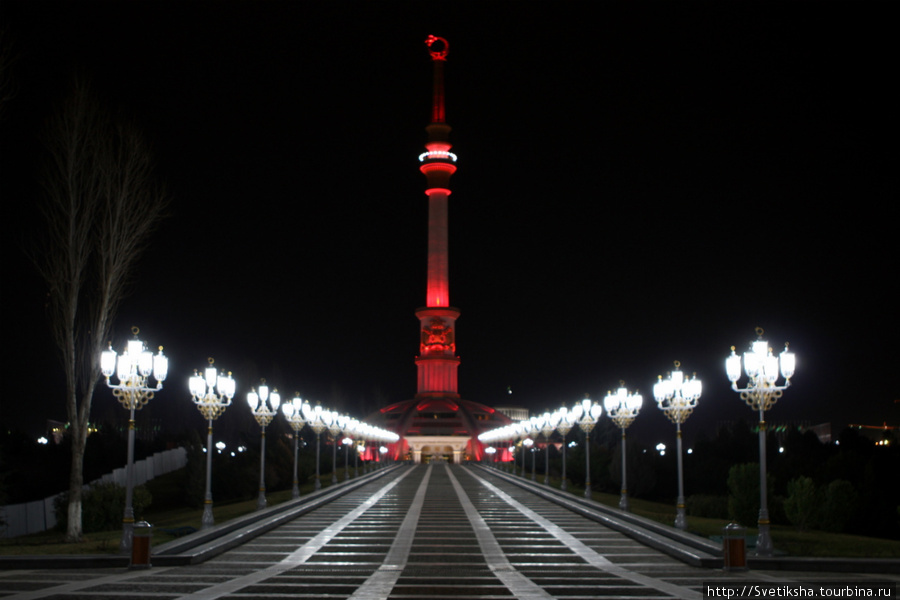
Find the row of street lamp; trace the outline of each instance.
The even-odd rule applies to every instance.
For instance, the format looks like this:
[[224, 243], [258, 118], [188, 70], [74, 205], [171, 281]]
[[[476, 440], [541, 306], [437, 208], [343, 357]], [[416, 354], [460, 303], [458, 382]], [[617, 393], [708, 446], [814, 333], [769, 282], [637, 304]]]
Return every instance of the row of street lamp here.
[[[795, 355], [787, 348], [776, 358], [762, 337], [763, 329], [757, 328], [758, 339], [742, 357], [733, 351], [726, 361], [726, 372], [733, 388], [752, 409], [759, 412], [760, 496], [758, 555], [768, 555], [772, 552], [766, 494], [765, 411], [771, 408], [789, 385], [795, 366]], [[114, 395], [129, 412], [128, 457], [126, 472], [126, 503], [120, 552], [131, 552], [134, 518], [132, 502], [133, 486], [134, 411], [144, 406], [161, 389], [168, 372], [168, 360], [160, 348], [156, 356], [136, 337], [140, 330], [133, 328], [134, 337], [120, 356], [111, 348], [101, 354], [101, 371]], [[279, 406], [295, 433], [293, 498], [298, 497], [297, 465], [299, 432], [307, 423], [316, 435], [316, 489], [320, 489], [319, 467], [320, 435], [328, 429], [336, 443], [338, 434], [345, 434], [345, 479], [349, 478], [346, 442], [352, 435], [359, 439], [391, 443], [400, 439], [396, 434], [361, 422], [296, 397], [283, 405], [276, 389], [270, 392], [264, 380], [258, 391], [252, 389], [247, 398], [253, 415], [261, 427], [261, 458], [258, 509], [265, 508], [265, 428], [276, 415]], [[547, 441], [555, 430], [563, 437], [562, 489], [566, 489], [565, 436], [576, 425], [589, 436], [605, 408], [610, 417], [622, 431], [622, 484], [620, 508], [628, 510], [626, 478], [625, 431], [639, 413], [643, 400], [641, 394], [628, 392], [623, 383], [615, 393], [609, 392], [602, 406], [586, 397], [569, 411], [564, 405], [555, 411], [482, 433], [478, 439], [487, 445], [499, 441], [523, 439], [523, 444], [530, 447], [530, 435], [543, 434]], [[204, 529], [213, 526], [211, 483], [212, 424], [231, 404], [237, 387], [231, 373], [219, 372], [211, 358], [202, 375], [196, 372], [188, 381], [192, 400], [208, 423], [206, 485], [202, 525]], [[681, 425], [692, 413], [702, 392], [702, 383], [695, 377], [685, 378], [677, 360], [674, 369], [665, 380], [660, 376], [654, 387], [654, 395], [659, 407], [677, 427], [678, 483], [676, 527], [685, 529], [681, 436]], [[590, 452], [586, 451], [585, 497], [591, 497]], [[738, 387], [743, 367], [749, 381], [745, 388]], [[333, 450], [332, 482], [336, 483], [336, 446]], [[545, 484], [549, 484], [549, 469], [545, 469]], [[784, 385], [777, 385], [779, 374], [784, 378]], [[119, 381], [116, 385], [110, 381], [114, 373]], [[152, 375], [157, 385], [148, 385]], [[536, 476], [533, 459], [532, 480]], [[525, 469], [523, 452], [522, 474]]]
[[[776, 357], [763, 337], [763, 329], [756, 328], [758, 339], [752, 343], [749, 351], [740, 356], [735, 353], [735, 347], [726, 361], [726, 373], [732, 387], [751, 408], [759, 412], [760, 492], [760, 508], [758, 522], [757, 555], [770, 556], [773, 550], [769, 529], [769, 520], [766, 493], [765, 411], [771, 408], [789, 385], [795, 369], [795, 355], [787, 348]], [[586, 397], [570, 410], [563, 406], [556, 410], [482, 433], [478, 440], [487, 445], [504, 441], [514, 443], [521, 438], [523, 446], [530, 447], [534, 442], [529, 436], [537, 436], [540, 432], [549, 445], [550, 436], [556, 431], [562, 436], [562, 490], [566, 490], [566, 435], [576, 424], [584, 431], [587, 440], [604, 409], [618, 428], [622, 429], [622, 483], [619, 507], [625, 511], [629, 510], [626, 480], [626, 430], [638, 415], [643, 403], [642, 395], [628, 391], [623, 384], [614, 392], [608, 392], [602, 406]], [[658, 406], [676, 426], [677, 445], [678, 495], [676, 502], [675, 527], [683, 530], [687, 528], [683, 480], [682, 445], [681, 426], [693, 412], [702, 393], [702, 383], [696, 376], [686, 377], [680, 369], [680, 362], [675, 360], [675, 368], [664, 380], [662, 375], [654, 386], [654, 396]], [[586, 464], [585, 497], [591, 499], [590, 464], [589, 448], [585, 450]], [[742, 378], [742, 367], [749, 381], [746, 387], [740, 389], [737, 382]], [[549, 484], [549, 468], [545, 468], [544, 484]], [[784, 379], [784, 385], [777, 385], [779, 375]], [[524, 451], [521, 475], [525, 476]], [[533, 458], [532, 480], [535, 479]], [[544, 459], [549, 463], [549, 452]]]
[[[247, 394], [247, 401], [253, 415], [261, 429], [260, 478], [257, 510], [267, 507], [265, 480], [265, 430], [278, 413], [279, 407], [294, 432], [293, 498], [299, 498], [298, 465], [299, 433], [307, 423], [316, 435], [316, 466], [315, 489], [321, 489], [319, 459], [321, 434], [327, 430], [334, 439], [332, 482], [337, 483], [335, 468], [338, 435], [343, 433], [345, 449], [345, 479], [349, 479], [347, 452], [353, 438], [366, 442], [394, 443], [400, 438], [397, 434], [317, 405], [313, 408], [308, 401], [297, 396], [283, 404], [276, 388], [271, 390], [264, 380]], [[135, 327], [131, 329], [134, 336], [120, 356], [111, 348], [101, 353], [101, 372], [114, 395], [129, 412], [128, 450], [126, 472], [126, 498], [120, 552], [130, 554], [133, 541], [134, 512], [133, 505], [134, 412], [141, 409], [161, 388], [168, 373], [168, 359], [163, 355], [161, 346], [155, 356], [138, 337], [139, 330]], [[213, 423], [232, 403], [236, 390], [236, 383], [231, 373], [217, 370], [211, 357], [202, 374], [196, 371], [187, 384], [193, 401], [207, 422], [207, 444], [206, 485], [201, 527], [206, 529], [215, 525], [212, 509], [211, 473]], [[379, 451], [383, 456], [388, 449], [380, 445]], [[119, 381], [115, 384], [110, 380], [114, 374]], [[358, 452], [354, 476], [358, 474]], [[155, 386], [150, 386], [151, 376], [156, 381]]]

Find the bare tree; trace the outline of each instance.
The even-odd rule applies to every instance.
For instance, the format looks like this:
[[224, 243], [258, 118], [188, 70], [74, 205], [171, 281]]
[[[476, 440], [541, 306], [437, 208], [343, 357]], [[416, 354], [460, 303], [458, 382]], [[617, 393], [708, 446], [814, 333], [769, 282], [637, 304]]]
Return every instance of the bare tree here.
[[72, 449], [69, 495], [67, 540], [76, 541], [82, 538], [82, 510], [83, 460], [94, 388], [100, 377], [99, 358], [109, 337], [110, 327], [117, 308], [126, 291], [130, 273], [154, 228], [162, 218], [166, 203], [166, 195], [153, 181], [153, 167], [148, 149], [133, 125], [104, 111], [83, 80], [76, 80], [73, 92], [60, 111], [50, 120], [47, 132], [48, 164], [41, 181], [44, 191], [40, 204], [46, 226], [46, 234], [34, 256], [34, 260], [48, 287], [48, 305], [50, 328], [61, 353], [66, 382], [66, 405]]

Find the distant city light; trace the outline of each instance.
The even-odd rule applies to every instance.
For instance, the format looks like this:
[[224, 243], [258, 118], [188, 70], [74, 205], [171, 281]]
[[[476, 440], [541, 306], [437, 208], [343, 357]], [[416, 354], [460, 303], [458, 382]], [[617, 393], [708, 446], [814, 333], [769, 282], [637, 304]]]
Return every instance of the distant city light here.
[[660, 456], [664, 456], [665, 455], [666, 445], [662, 443], [658, 443], [655, 449], [659, 452]]
[[222, 451], [226, 448], [226, 444], [221, 441], [215, 444], [216, 449], [217, 447], [218, 453], [222, 453]]
[[48, 444], [48, 440], [47, 438], [42, 436], [43, 437], [41, 437], [37, 439], [37, 443], [44, 445]]

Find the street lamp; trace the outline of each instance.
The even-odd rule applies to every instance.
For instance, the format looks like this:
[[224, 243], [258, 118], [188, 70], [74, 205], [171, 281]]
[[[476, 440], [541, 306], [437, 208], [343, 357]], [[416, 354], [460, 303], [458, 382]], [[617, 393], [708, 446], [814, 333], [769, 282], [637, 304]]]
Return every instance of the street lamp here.
[[[265, 428], [277, 414], [280, 403], [280, 395], [275, 388], [270, 395], [270, 391], [263, 378], [258, 393], [252, 387], [247, 396], [247, 400], [255, 419], [261, 427], [261, 441], [260, 474], [259, 492], [257, 506], [257, 511], [266, 508], [267, 502], [265, 495]], [[271, 410], [267, 407], [271, 404]]]
[[[321, 433], [325, 431], [330, 423], [330, 412], [325, 410], [318, 404], [312, 409], [307, 401], [303, 403], [303, 411], [306, 419], [316, 436], [316, 475], [314, 483], [314, 489], [317, 490], [321, 489], [320, 470], [320, 439]], [[328, 422], [324, 421], [326, 416], [328, 417]]]
[[629, 505], [627, 492], [626, 445], [626, 430], [632, 423], [638, 414], [642, 406], [642, 396], [638, 393], [630, 394], [624, 386], [624, 382], [620, 382], [620, 386], [614, 396], [610, 391], [604, 400], [607, 413], [613, 421], [622, 431], [622, 483], [619, 508], [625, 511], [629, 511]]
[[585, 498], [591, 499], [590, 462], [590, 434], [602, 414], [603, 408], [595, 402], [592, 403], [587, 393], [581, 403], [581, 416], [578, 422], [579, 426], [585, 434], [586, 475], [585, 482]]
[[[562, 470], [560, 490], [567, 491], [566, 460], [566, 436], [579, 418], [579, 414], [575, 410], [569, 411], [567, 407], [563, 405], [559, 410], [560, 417], [557, 428], [562, 437]], [[580, 405], [575, 406], [580, 410]]]
[[346, 437], [345, 440], [345, 480], [349, 478], [349, 471], [347, 462], [347, 453], [351, 444], [354, 448], [355, 456], [354, 478], [358, 478], [358, 453], [356, 453], [356, 446], [354, 443], [354, 439], [358, 432], [360, 421], [354, 418], [348, 418], [343, 427], [343, 432]]
[[211, 476], [212, 445], [213, 433], [212, 422], [220, 416], [231, 403], [235, 392], [235, 382], [230, 373], [226, 374], [217, 372], [213, 359], [209, 358], [203, 375], [199, 375], [197, 371], [189, 380], [189, 389], [192, 395], [192, 400], [208, 423], [206, 481], [204, 508], [201, 521], [201, 529], [208, 529], [214, 525], [214, 521], [212, 509]]
[[523, 446], [523, 477], [527, 477], [525, 464], [526, 460], [526, 448], [529, 454], [531, 452], [533, 459], [532, 458], [533, 467], [532, 480], [534, 480], [534, 467], [535, 463], [533, 451], [532, 447], [534, 444], [534, 440], [527, 436], [522, 442]]
[[[531, 417], [530, 418], [530, 428], [535, 438], [542, 432], [544, 419], [542, 415], [536, 415]], [[531, 449], [532, 457], [532, 471], [531, 480], [536, 481], [536, 453], [540, 447], [535, 443], [534, 448]]]
[[332, 484], [336, 484], [338, 482], [336, 474], [336, 456], [338, 441], [338, 435], [340, 434], [343, 427], [342, 423], [348, 418], [343, 415], [339, 415], [336, 411], [332, 413], [332, 421], [328, 428], [332, 438], [333, 454], [332, 477]]
[[488, 446], [484, 451], [485, 456], [484, 457], [484, 461], [488, 463], [492, 468], [496, 468], [495, 461], [495, 457], [496, 449], [492, 446]]
[[679, 370], [680, 362], [674, 361], [675, 369], [664, 381], [661, 375], [654, 387], [654, 395], [660, 409], [664, 411], [669, 420], [676, 424], [677, 436], [678, 495], [676, 503], [676, 512], [675, 527], [682, 530], [687, 529], [683, 480], [683, 465], [681, 424], [685, 422], [697, 405], [698, 400], [702, 392], [702, 383], [695, 375], [691, 378], [685, 379], [683, 372]]
[[545, 471], [544, 484], [549, 486], [549, 459], [550, 437], [555, 430], [560, 420], [560, 414], [557, 410], [552, 413], [548, 411], [542, 415], [543, 424], [541, 430], [541, 431], [545, 439]]
[[528, 439], [528, 447], [532, 442], [528, 438], [528, 433], [530, 430], [530, 421], [524, 420], [526, 421], [520, 421], [515, 424], [515, 432], [518, 438], [522, 440], [520, 445], [522, 449], [522, 464], [521, 477], [526, 477], [525, 457], [526, 441]]
[[[120, 553], [126, 554], [131, 552], [133, 537], [134, 513], [133, 509], [134, 463], [135, 410], [139, 410], [160, 390], [167, 374], [168, 361], [162, 352], [162, 346], [159, 347], [159, 353], [155, 356], [144, 347], [144, 343], [137, 338], [140, 329], [133, 326], [134, 339], [128, 342], [126, 349], [119, 356], [111, 347], [101, 353], [101, 371], [114, 396], [129, 413], [127, 445], [126, 495], [123, 519], [123, 530], [119, 548]], [[151, 374], [157, 382], [156, 387], [149, 387], [147, 383]], [[111, 384], [110, 377], [115, 373], [119, 383]]]
[[[764, 416], [765, 411], [772, 407], [790, 385], [790, 381], [795, 369], [795, 356], [785, 343], [785, 349], [778, 357], [774, 356], [766, 341], [762, 339], [763, 329], [758, 327], [756, 331], [758, 339], [751, 344], [751, 349], [743, 354], [743, 368], [750, 381], [746, 388], [739, 388], [737, 382], [741, 377], [741, 357], [736, 354], [733, 345], [731, 354], [726, 360], [726, 372], [734, 391], [739, 392], [742, 400], [759, 413], [760, 495], [760, 509], [758, 519], [758, 537], [756, 554], [760, 556], [771, 556], [773, 549], [772, 541], [769, 532], [769, 518], [767, 504], [766, 459], [766, 449], [765, 445], [766, 427]], [[775, 385], [780, 372], [785, 381], [784, 386]]]
[[299, 498], [298, 465], [299, 433], [305, 424], [303, 406], [303, 401], [297, 393], [292, 400], [281, 405], [282, 412], [294, 431], [294, 460], [293, 477], [292, 498]]

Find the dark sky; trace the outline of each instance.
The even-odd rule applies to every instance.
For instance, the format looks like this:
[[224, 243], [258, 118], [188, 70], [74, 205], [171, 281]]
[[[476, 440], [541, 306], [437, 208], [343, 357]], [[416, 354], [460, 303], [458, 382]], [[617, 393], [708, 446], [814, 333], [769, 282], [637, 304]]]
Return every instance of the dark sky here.
[[[672, 428], [651, 400], [653, 382], [677, 360], [704, 380], [704, 393], [686, 436], [725, 420], [754, 418], [724, 378], [724, 359], [733, 344], [743, 351], [760, 325], [777, 352], [787, 340], [799, 358], [794, 384], [768, 416], [772, 420], [900, 425], [897, 367], [896, 99], [888, 3], [470, 3], [142, 2], [62, 2], [2, 0], [0, 18], [18, 58], [12, 70], [19, 93], [4, 109], [0, 163], [2, 202], [2, 422], [39, 430], [44, 418], [65, 419], [57, 357], [50, 343], [42, 307], [43, 287], [20, 248], [42, 230], [36, 208], [40, 126], [64, 95], [74, 68], [88, 73], [102, 99], [135, 118], [154, 148], [159, 174], [172, 194], [172, 214], [155, 235], [115, 323], [114, 341], [119, 347], [135, 324], [151, 346], [164, 345], [171, 361], [171, 377], [153, 403], [156, 412], [203, 422], [190, 405], [186, 378], [209, 357], [236, 374], [241, 399], [261, 375], [280, 388], [356, 414], [415, 394], [416, 316], [425, 296], [426, 200], [418, 163], [429, 115], [432, 68], [423, 41], [429, 33], [448, 38], [447, 117], [460, 168], [452, 180], [450, 235], [451, 303], [458, 308], [459, 392], [473, 400], [545, 410], [590, 394], [599, 400], [621, 380], [645, 393], [645, 407], [631, 431], [654, 443]], [[99, 387], [94, 405], [101, 412], [113, 406], [112, 394]]]

